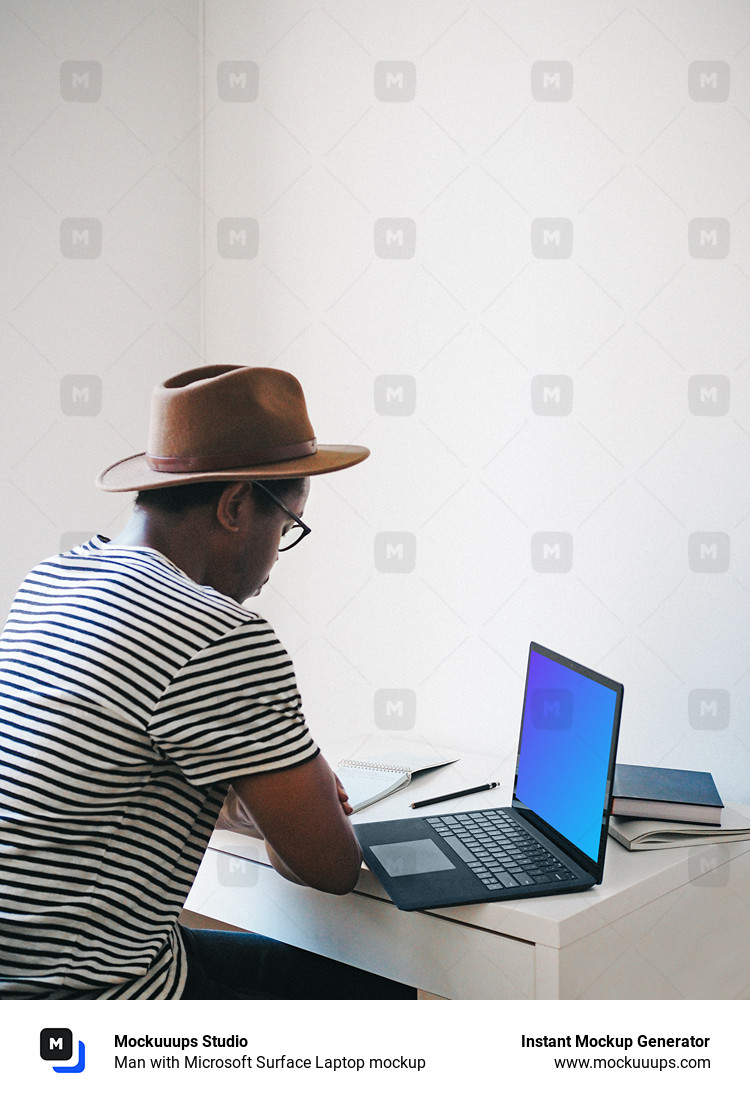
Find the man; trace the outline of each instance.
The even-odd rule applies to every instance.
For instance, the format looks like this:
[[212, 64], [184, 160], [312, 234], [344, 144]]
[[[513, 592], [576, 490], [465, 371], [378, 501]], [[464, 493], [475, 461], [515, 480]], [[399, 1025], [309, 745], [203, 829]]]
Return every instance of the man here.
[[215, 365], [185, 372], [155, 388], [147, 451], [110, 466], [97, 480], [104, 491], [139, 493], [126, 529], [112, 540], [99, 536], [36, 567], [19, 590], [0, 642], [0, 996], [61, 998], [382, 997], [406, 995], [403, 987], [258, 937], [178, 929], [177, 920], [230, 782], [243, 808], [264, 837], [273, 867], [292, 881], [322, 890], [345, 894], [357, 881], [361, 858], [344, 793], [308, 732], [290, 660], [268, 623], [241, 605], [264, 586], [279, 554], [310, 532], [302, 517], [311, 477], [348, 467], [368, 457], [366, 447], [317, 445], [298, 381], [284, 371]]

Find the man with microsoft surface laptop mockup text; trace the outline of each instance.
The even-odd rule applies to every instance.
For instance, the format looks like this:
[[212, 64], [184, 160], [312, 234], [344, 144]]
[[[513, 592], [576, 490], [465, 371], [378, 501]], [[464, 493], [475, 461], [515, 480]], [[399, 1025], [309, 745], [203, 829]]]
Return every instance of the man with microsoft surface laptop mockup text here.
[[362, 856], [351, 826], [345, 793], [308, 732], [290, 659], [268, 623], [242, 604], [262, 589], [279, 555], [310, 532], [302, 517], [311, 477], [343, 469], [368, 457], [364, 447], [317, 445], [298, 380], [286, 372], [263, 368], [212, 366], [187, 371], [155, 388], [147, 451], [110, 466], [97, 480], [103, 491], [137, 492], [132, 518], [112, 540], [102, 536], [45, 561], [27, 576], [13, 603], [0, 645], [0, 998], [380, 998], [413, 996], [406, 987], [254, 935], [181, 929], [176, 923], [230, 783], [243, 809], [265, 838], [270, 860], [285, 878], [320, 890], [345, 894], [356, 882]]

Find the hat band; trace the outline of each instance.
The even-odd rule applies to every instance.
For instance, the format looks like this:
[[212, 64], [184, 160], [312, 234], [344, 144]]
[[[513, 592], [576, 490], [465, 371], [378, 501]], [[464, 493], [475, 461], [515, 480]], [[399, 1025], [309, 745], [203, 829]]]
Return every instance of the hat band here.
[[184, 473], [218, 471], [240, 469], [249, 466], [271, 464], [291, 459], [300, 458], [315, 454], [317, 450], [317, 442], [314, 438], [304, 442], [268, 448], [262, 451], [250, 452], [232, 452], [202, 456], [159, 457], [146, 454], [146, 462], [150, 469], [163, 473]]

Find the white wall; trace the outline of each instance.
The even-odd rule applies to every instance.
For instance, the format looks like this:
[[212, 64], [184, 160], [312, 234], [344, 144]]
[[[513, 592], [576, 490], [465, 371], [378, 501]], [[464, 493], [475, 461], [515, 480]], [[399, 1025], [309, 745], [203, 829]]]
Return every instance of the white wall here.
[[[202, 359], [289, 368], [302, 379], [320, 440], [365, 442], [374, 452], [367, 464], [316, 483], [307, 514], [315, 535], [281, 561], [259, 604], [292, 650], [315, 734], [324, 743], [356, 750], [376, 735], [513, 753], [527, 644], [532, 637], [626, 682], [621, 760], [712, 769], [724, 796], [750, 799], [748, 467], [750, 12], [745, 3], [384, 3], [350, 2], [47, 4], [20, 1], [3, 10], [8, 184], [16, 250], [3, 286], [7, 309], [2, 455], [7, 599], [23, 571], [70, 532], [115, 527], [123, 501], [96, 495], [89, 480], [107, 462], [143, 447], [148, 393], [154, 381]], [[60, 255], [60, 222], [85, 216], [102, 222], [102, 255], [86, 262]], [[102, 65], [102, 93], [94, 102], [71, 102], [60, 95], [60, 65], [85, 58]], [[85, 416], [60, 404], [60, 379], [76, 373], [102, 378], [102, 413]]]
[[[745, 4], [417, 3], [246, 4], [206, 3], [206, 100], [207, 304], [206, 347], [209, 359], [271, 363], [302, 377], [320, 439], [366, 442], [374, 453], [366, 465], [316, 485], [307, 511], [316, 534], [278, 568], [263, 605], [293, 649], [315, 727], [357, 740], [377, 730], [373, 702], [378, 691], [414, 692], [416, 724], [399, 735], [484, 751], [515, 745], [527, 643], [532, 637], [624, 680], [626, 687], [621, 759], [714, 769], [724, 793], [750, 797], [748, 710], [748, 417], [750, 152], [748, 102], [750, 11]], [[226, 217], [257, 221], [258, 254], [228, 259]], [[394, 573], [399, 558], [373, 560], [379, 534], [403, 532], [416, 550], [413, 570]], [[379, 219], [406, 219], [402, 245]], [[729, 222], [727, 257], [698, 258], [722, 250]]]
[[0, 410], [0, 502], [4, 513], [2, 603], [5, 610], [21, 577], [37, 560], [99, 529], [114, 533], [127, 511], [128, 500], [95, 491], [93, 477], [110, 462], [144, 448], [150, 388], [161, 378], [200, 361], [200, 243], [199, 12], [196, 3], [72, 0], [55, 3], [16, 0], [0, 5], [0, 52], [6, 251], [2, 280], [4, 309], [2, 371], [5, 399]]

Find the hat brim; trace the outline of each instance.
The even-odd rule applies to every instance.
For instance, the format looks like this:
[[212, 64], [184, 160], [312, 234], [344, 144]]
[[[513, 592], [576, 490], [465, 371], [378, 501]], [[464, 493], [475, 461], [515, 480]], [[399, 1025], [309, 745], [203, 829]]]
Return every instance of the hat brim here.
[[96, 479], [96, 486], [104, 491], [113, 492], [140, 491], [201, 482], [267, 480], [273, 480], [313, 476], [337, 471], [353, 466], [367, 458], [370, 453], [368, 448], [356, 445], [318, 445], [316, 452], [309, 456], [254, 467], [205, 472], [179, 473], [158, 473], [148, 466], [145, 453], [138, 454], [117, 462], [103, 471]]

